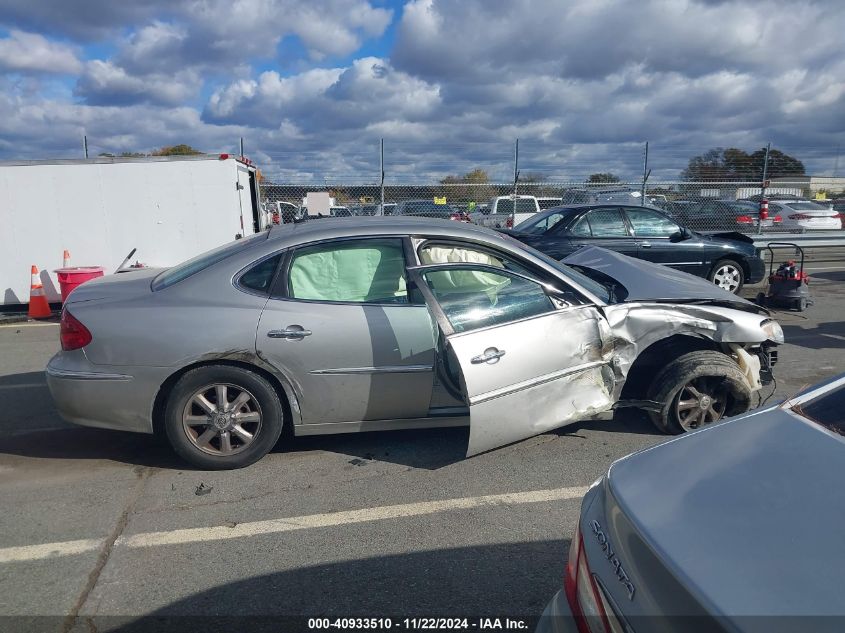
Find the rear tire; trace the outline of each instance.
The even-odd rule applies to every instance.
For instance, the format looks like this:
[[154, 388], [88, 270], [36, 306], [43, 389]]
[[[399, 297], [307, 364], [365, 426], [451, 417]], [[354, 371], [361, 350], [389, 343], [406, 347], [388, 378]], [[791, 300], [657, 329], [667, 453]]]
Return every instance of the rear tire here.
[[707, 278], [716, 285], [735, 294], [739, 293], [744, 285], [745, 277], [744, 271], [742, 265], [731, 259], [723, 259], [717, 261]]
[[279, 439], [283, 427], [284, 410], [276, 390], [265, 378], [256, 373], [239, 367], [224, 365], [210, 365], [189, 371], [176, 382], [168, 398], [164, 418], [164, 426], [168, 440], [176, 453], [190, 464], [205, 470], [224, 470], [242, 468], [259, 460], [273, 448]]
[[648, 390], [648, 399], [662, 403], [660, 412], [649, 412], [652, 421], [663, 433], [678, 434], [702, 428], [723, 418], [739, 414], [750, 408], [752, 392], [738, 364], [728, 355], [714, 351], [693, 351], [680, 356], [659, 371]]

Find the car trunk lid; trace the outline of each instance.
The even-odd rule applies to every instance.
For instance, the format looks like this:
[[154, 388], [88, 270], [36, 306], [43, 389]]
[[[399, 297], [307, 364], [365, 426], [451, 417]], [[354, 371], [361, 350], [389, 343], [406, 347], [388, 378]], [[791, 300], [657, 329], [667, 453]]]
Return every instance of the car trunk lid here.
[[[651, 448], [618, 461], [611, 467], [606, 484], [608, 501], [603, 508], [610, 540], [620, 543], [624, 565], [644, 593], [638, 608], [646, 607], [653, 613], [679, 613], [678, 601], [695, 614], [698, 604], [709, 614], [731, 617], [733, 627], [742, 631], [753, 625], [755, 620], [733, 616], [764, 615], [845, 615], [840, 589], [845, 582], [845, 540], [837, 536], [845, 519], [845, 507], [841, 502], [841, 474], [845, 468], [845, 439], [784, 409], [776, 408], [759, 412]], [[678, 581], [668, 592], [667, 579]]]
[[164, 269], [158, 268], [142, 268], [105, 276], [88, 281], [76, 288], [69, 296], [65, 304], [70, 305], [101, 300], [125, 299], [148, 294], [152, 292], [150, 287], [151, 281]]

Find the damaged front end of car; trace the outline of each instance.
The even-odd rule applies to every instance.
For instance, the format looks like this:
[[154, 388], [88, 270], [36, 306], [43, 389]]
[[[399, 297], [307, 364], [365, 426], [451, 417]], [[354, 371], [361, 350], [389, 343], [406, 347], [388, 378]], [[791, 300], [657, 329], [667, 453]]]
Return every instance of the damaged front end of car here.
[[774, 380], [773, 367], [777, 361], [776, 347], [783, 342], [783, 331], [767, 310], [701, 280], [677, 271], [596, 248], [588, 248], [570, 256], [564, 263], [599, 281], [613, 280], [618, 292], [617, 302], [601, 307], [609, 330], [603, 334], [603, 353], [613, 373], [613, 409], [633, 407], [647, 411], [661, 430], [674, 433], [692, 430], [727, 416], [741, 413], [751, 407], [752, 396]]

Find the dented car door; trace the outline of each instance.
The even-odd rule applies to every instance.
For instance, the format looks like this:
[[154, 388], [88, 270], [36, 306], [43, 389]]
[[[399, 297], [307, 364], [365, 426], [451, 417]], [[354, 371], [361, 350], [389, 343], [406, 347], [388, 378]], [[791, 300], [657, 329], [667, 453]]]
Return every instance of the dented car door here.
[[613, 373], [610, 367], [609, 331], [603, 316], [593, 304], [573, 305], [557, 297], [554, 288], [527, 275], [487, 265], [459, 263], [412, 267], [410, 273], [443, 333], [451, 363], [460, 367], [460, 385], [470, 412], [470, 435], [467, 457], [541, 433], [610, 409], [612, 405]]

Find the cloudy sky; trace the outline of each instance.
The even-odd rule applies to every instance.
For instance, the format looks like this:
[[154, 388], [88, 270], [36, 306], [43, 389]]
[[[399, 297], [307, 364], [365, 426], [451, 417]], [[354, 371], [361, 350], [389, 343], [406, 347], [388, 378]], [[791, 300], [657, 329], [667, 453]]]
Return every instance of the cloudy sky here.
[[497, 179], [511, 178], [514, 138], [520, 138], [520, 170], [566, 179], [606, 170], [633, 177], [641, 167], [642, 143], [649, 140], [654, 173], [671, 178], [693, 155], [715, 146], [738, 146], [751, 151], [769, 142], [804, 160], [814, 173], [845, 173], [845, 159], [835, 159], [845, 142], [845, 3], [840, 0], [413, 0], [0, 0], [0, 158], [79, 157], [82, 135], [87, 134], [92, 153], [148, 150], [184, 142], [209, 152], [234, 150], [243, 136], [248, 154], [276, 178], [290, 180], [376, 180], [379, 138], [384, 138], [388, 177], [397, 181], [424, 180], [483, 166]]

